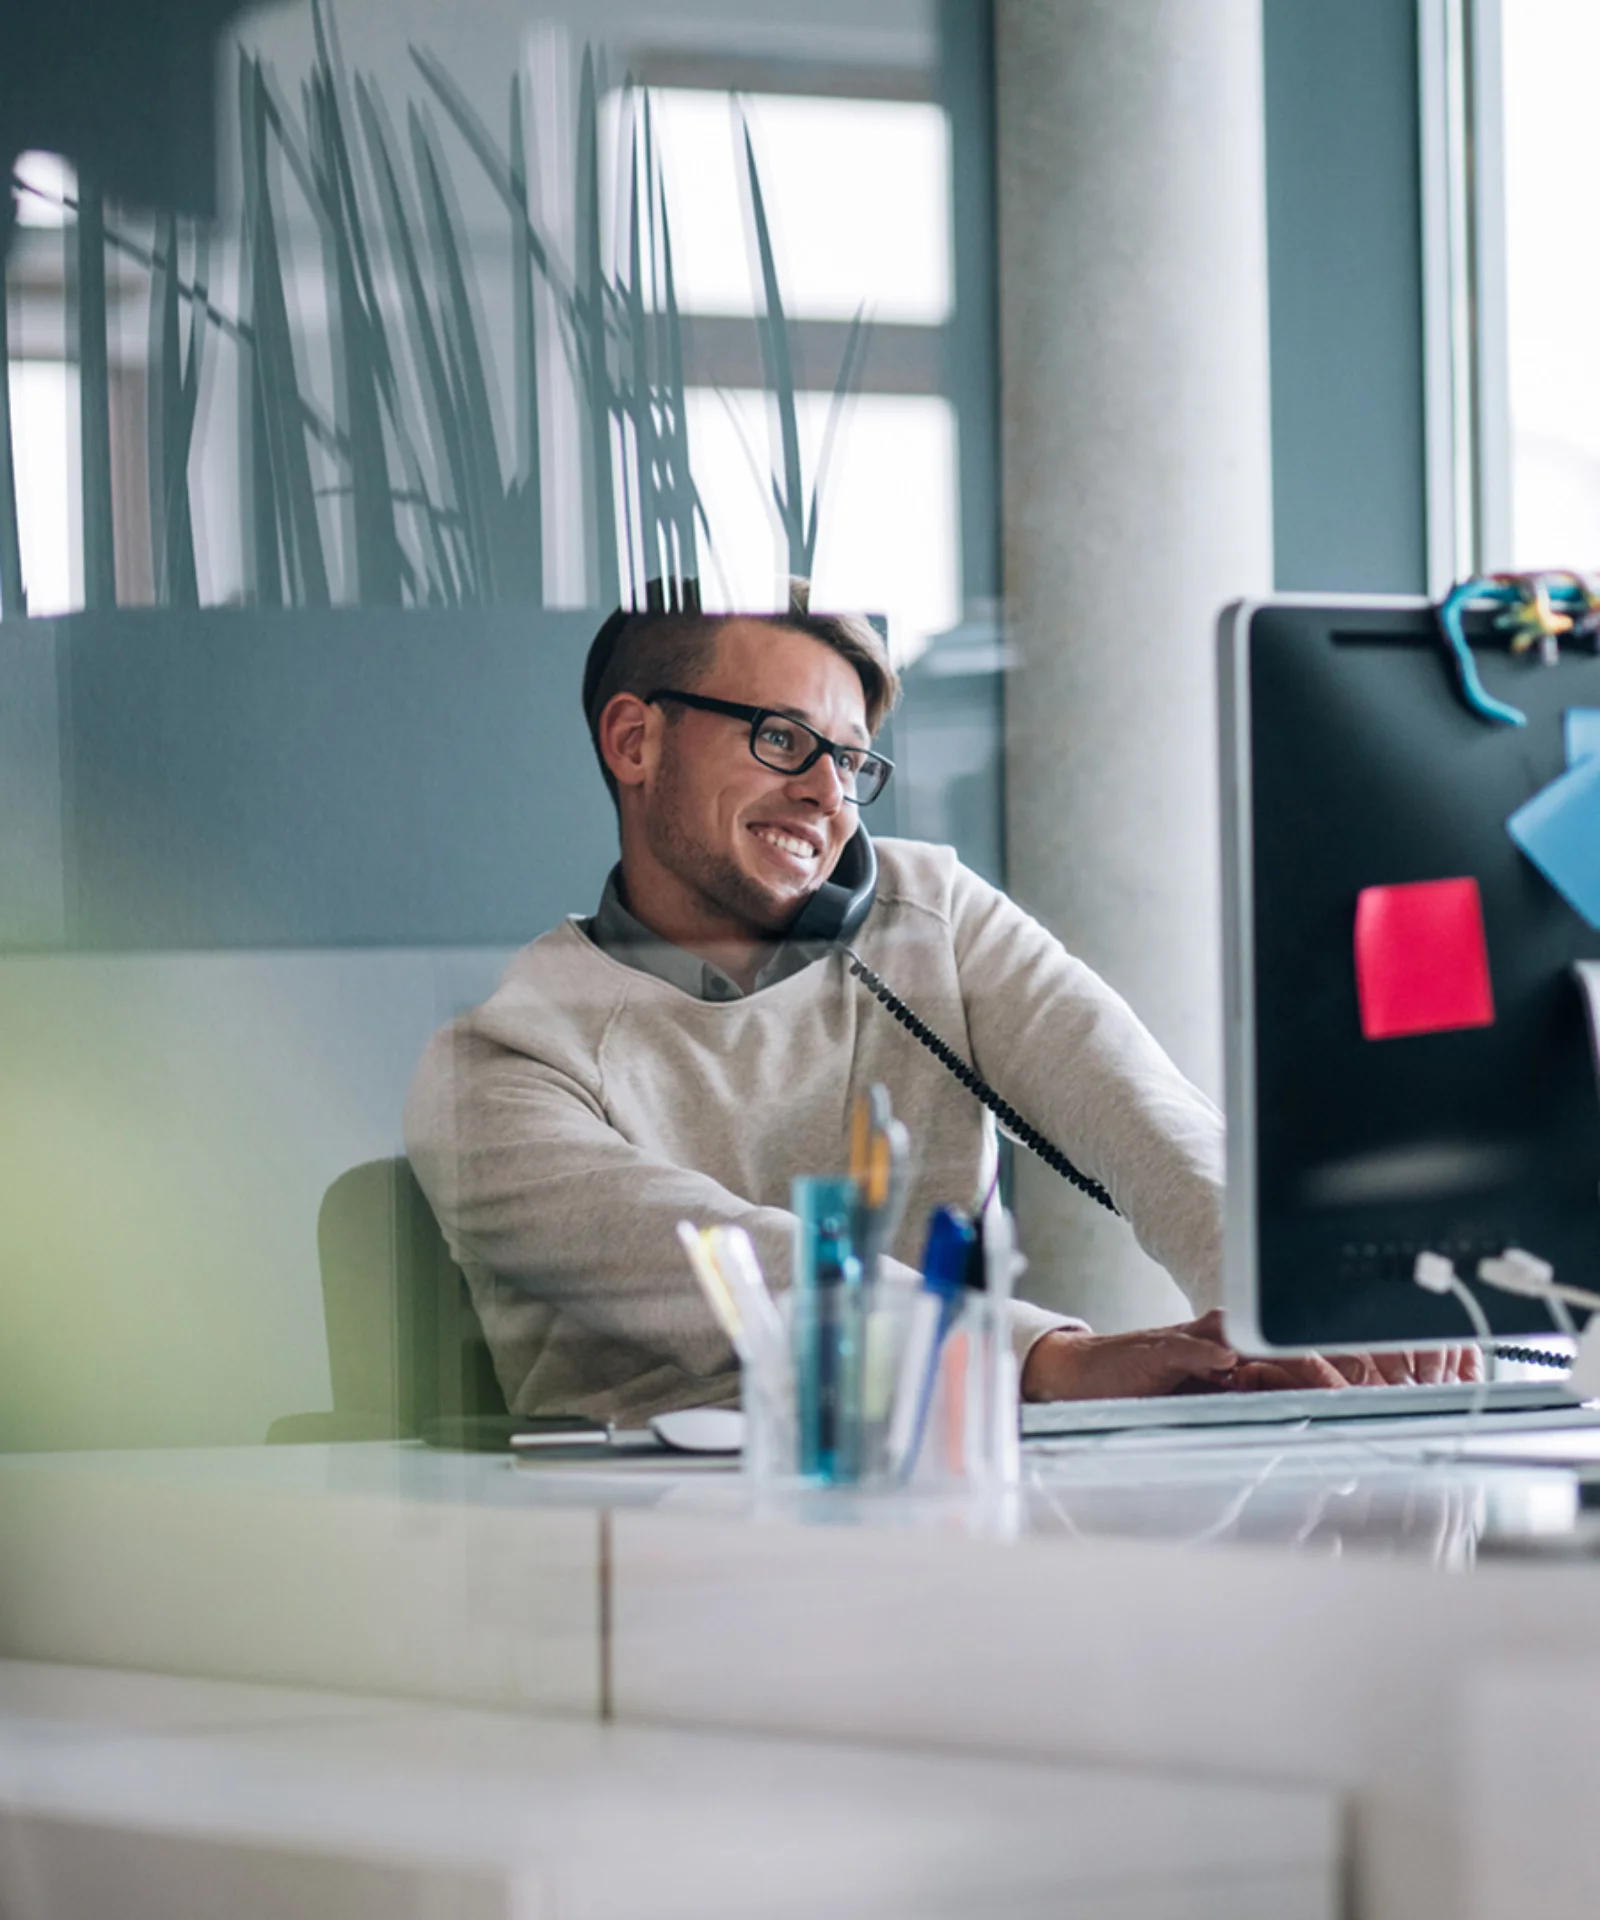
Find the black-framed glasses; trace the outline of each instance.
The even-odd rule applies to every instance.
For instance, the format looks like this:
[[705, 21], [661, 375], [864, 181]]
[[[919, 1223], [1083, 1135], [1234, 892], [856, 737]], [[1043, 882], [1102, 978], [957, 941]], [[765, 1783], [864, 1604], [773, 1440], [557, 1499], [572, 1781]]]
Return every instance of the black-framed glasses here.
[[832, 758], [846, 799], [859, 806], [868, 805], [880, 795], [893, 769], [892, 761], [864, 747], [831, 741], [807, 724], [784, 712], [663, 688], [647, 695], [647, 704], [669, 700], [697, 710], [729, 716], [749, 723], [749, 750], [759, 764], [793, 776], [805, 773], [825, 754]]

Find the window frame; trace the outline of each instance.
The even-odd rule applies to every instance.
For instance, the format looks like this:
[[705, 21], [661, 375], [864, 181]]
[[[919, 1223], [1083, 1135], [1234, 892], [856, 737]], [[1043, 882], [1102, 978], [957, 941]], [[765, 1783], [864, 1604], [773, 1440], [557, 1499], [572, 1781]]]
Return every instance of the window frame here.
[[1506, 274], [1502, 0], [1418, 0], [1421, 187], [1422, 191], [1425, 474], [1428, 592], [1437, 599], [1457, 580], [1512, 565], [1511, 454]]

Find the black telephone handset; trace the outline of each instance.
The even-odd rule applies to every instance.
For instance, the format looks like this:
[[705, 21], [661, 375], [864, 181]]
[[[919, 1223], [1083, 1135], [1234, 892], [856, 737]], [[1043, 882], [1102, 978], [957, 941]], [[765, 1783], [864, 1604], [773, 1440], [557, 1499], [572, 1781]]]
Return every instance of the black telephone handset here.
[[1058, 1147], [1017, 1113], [850, 948], [849, 943], [868, 916], [874, 901], [878, 875], [876, 851], [863, 823], [845, 847], [832, 875], [812, 894], [788, 931], [789, 940], [842, 947], [853, 977], [859, 978], [893, 1017], [943, 1064], [952, 1075], [995, 1115], [1007, 1133], [1034, 1152], [1057, 1173], [1112, 1212], [1118, 1211], [1109, 1193], [1101, 1184], [1078, 1169]]
[[879, 875], [875, 849], [864, 825], [860, 824], [842, 852], [832, 874], [812, 893], [788, 931], [787, 939], [804, 944], [844, 945], [858, 932], [873, 904]]

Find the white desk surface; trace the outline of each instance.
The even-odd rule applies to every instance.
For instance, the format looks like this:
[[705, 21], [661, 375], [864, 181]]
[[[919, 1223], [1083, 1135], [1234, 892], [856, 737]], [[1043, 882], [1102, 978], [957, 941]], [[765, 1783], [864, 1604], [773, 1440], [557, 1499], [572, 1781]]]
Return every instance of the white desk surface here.
[[123, 1488], [127, 1498], [165, 1497], [203, 1507], [245, 1499], [298, 1507], [329, 1494], [420, 1517], [434, 1510], [538, 1514], [546, 1540], [556, 1537], [563, 1513], [576, 1523], [571, 1538], [586, 1538], [596, 1510], [895, 1534], [922, 1532], [1017, 1541], [1135, 1539], [1186, 1549], [1236, 1545], [1399, 1559], [1462, 1573], [1521, 1552], [1547, 1551], [1579, 1522], [1576, 1483], [1562, 1462], [1600, 1464], [1600, 1424], [1567, 1432], [1549, 1415], [1462, 1433], [1440, 1424], [1363, 1423], [1361, 1431], [1119, 1434], [1026, 1446], [1022, 1487], [988, 1505], [953, 1492], [892, 1493], [751, 1484], [732, 1460], [667, 1454], [515, 1461], [501, 1455], [435, 1451], [415, 1442], [0, 1455], [0, 1498], [19, 1498], [30, 1483]]
[[202, 1920], [245, 1912], [307, 1920], [388, 1920], [446, 1913], [476, 1920], [660, 1920], [837, 1915], [843, 1920], [992, 1920], [1334, 1920], [1338, 1905], [1339, 1812], [1327, 1793], [961, 1756], [898, 1753], [864, 1746], [565, 1721], [222, 1683], [0, 1663], [0, 1910], [31, 1920], [58, 1913], [115, 1913], [119, 1920]]
[[0, 1458], [0, 1655], [132, 1667], [616, 1718], [1176, 1770], [1333, 1789], [1350, 1804], [1355, 1910], [1365, 1920], [1443, 1920], [1462, 1911], [1462, 1758], [1474, 1686], [1502, 1661], [1585, 1652], [1600, 1599], [1600, 1559], [1521, 1556], [1501, 1549], [1573, 1540], [1574, 1481], [1562, 1471], [1423, 1458], [1425, 1444], [1338, 1436], [1324, 1444], [1257, 1436], [1237, 1448], [1170, 1442], [1028, 1454], [1028, 1484], [999, 1511], [943, 1500], [754, 1492], [738, 1474], [649, 1462], [606, 1468], [434, 1454], [412, 1445]]

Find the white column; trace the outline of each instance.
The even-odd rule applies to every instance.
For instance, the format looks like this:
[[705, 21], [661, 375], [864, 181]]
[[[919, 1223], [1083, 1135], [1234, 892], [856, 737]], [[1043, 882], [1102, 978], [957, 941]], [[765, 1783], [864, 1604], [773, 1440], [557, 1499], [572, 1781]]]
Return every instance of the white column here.
[[[1271, 584], [1264, 154], [1259, 0], [996, 0], [997, 110], [1005, 598], [1015, 664], [1007, 695], [1009, 872], [1013, 893], [1128, 998], [1186, 1072], [1220, 1100], [1220, 971], [1212, 630], [1222, 603]], [[1022, 1153], [1018, 1206], [1035, 1292], [1111, 1328], [1178, 1317], [1184, 1303], [1127, 1232]]]

